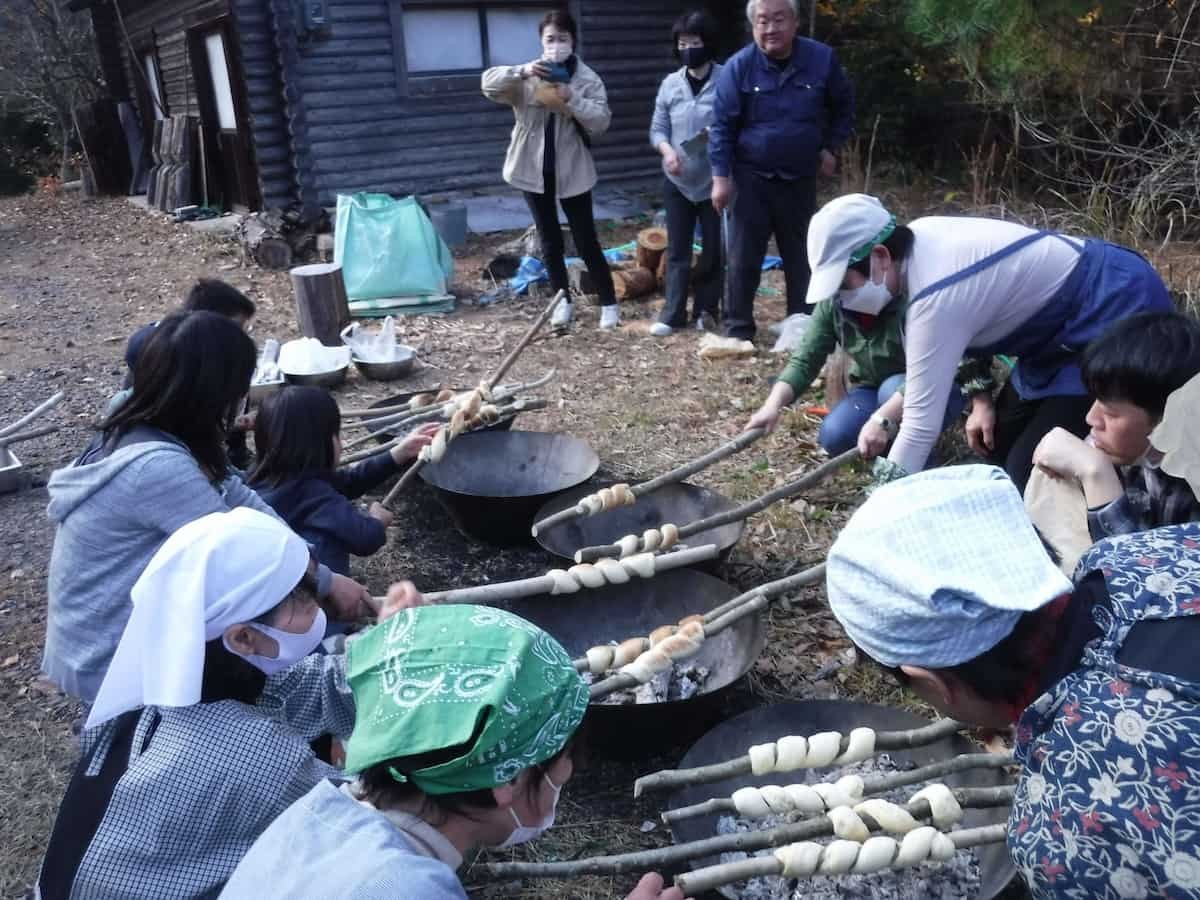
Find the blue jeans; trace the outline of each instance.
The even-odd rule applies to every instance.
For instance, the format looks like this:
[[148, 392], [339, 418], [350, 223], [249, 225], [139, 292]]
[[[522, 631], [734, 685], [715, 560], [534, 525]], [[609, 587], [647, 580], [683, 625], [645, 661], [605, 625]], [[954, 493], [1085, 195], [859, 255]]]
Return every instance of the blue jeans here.
[[[831, 455], [837, 455], [857, 445], [859, 432], [869, 419], [871, 415], [899, 390], [906, 378], [902, 372], [888, 378], [878, 387], [858, 387], [853, 389], [829, 413], [822, 422], [818, 438], [821, 447]], [[943, 430], [960, 416], [966, 403], [956, 385], [951, 390], [943, 426]]]

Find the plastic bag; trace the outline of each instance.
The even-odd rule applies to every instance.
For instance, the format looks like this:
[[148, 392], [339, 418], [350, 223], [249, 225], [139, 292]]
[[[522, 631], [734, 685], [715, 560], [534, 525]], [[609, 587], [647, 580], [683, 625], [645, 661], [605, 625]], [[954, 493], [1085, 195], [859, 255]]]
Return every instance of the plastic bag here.
[[772, 349], [772, 353], [791, 352], [798, 347], [811, 323], [811, 316], [804, 313], [796, 313], [790, 315], [780, 323], [778, 338]]
[[356, 322], [346, 327], [341, 333], [342, 342], [350, 348], [354, 358], [369, 363], [374, 362], [385, 363], [395, 361], [400, 353], [409, 351], [398, 346], [395, 335], [395, 319], [389, 315], [384, 320], [379, 331], [369, 331]]
[[348, 299], [352, 301], [445, 294], [453, 271], [453, 260], [449, 250], [414, 197], [395, 199], [386, 194], [338, 195], [335, 231], [334, 262], [342, 268]]
[[280, 348], [279, 361], [279, 369], [288, 374], [295, 375], [309, 375], [330, 372], [348, 366], [351, 360], [351, 352], [349, 347], [328, 347], [315, 338], [302, 338], [284, 343]]

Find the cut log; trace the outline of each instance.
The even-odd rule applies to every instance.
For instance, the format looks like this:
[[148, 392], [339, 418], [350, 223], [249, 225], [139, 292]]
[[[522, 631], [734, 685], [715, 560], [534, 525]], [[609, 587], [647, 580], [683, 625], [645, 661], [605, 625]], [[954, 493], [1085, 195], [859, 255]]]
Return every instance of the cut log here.
[[639, 267], [656, 271], [668, 245], [668, 236], [665, 228], [656, 226], [642, 230], [637, 235], [636, 242], [635, 259]]
[[252, 215], [245, 218], [239, 228], [238, 236], [246, 255], [264, 268], [280, 270], [289, 268], [293, 261], [293, 251], [290, 242], [278, 231], [270, 226], [269, 222], [262, 216]]
[[342, 346], [340, 332], [350, 321], [348, 303], [341, 266], [330, 263], [319, 263], [293, 268], [290, 273], [296, 298], [299, 327], [303, 335], [316, 338], [328, 346]]
[[655, 273], [651, 270], [637, 267], [624, 270], [614, 270], [612, 274], [616, 296], [618, 300], [628, 300], [648, 295], [654, 291], [657, 283]]
[[666, 284], [668, 257], [665, 252], [660, 255], [659, 260], [654, 270], [656, 274], [656, 282], [659, 290], [666, 292]]

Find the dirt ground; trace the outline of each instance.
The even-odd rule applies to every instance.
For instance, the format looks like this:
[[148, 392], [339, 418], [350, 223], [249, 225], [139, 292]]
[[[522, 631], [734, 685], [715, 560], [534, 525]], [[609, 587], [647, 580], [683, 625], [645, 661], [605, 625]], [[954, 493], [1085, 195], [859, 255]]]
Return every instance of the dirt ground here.
[[[20, 897], [32, 880], [77, 750], [70, 729], [77, 707], [38, 678], [46, 605], [46, 575], [54, 531], [46, 516], [45, 479], [82, 449], [97, 414], [123, 378], [123, 342], [135, 328], [171, 310], [197, 276], [223, 277], [248, 293], [259, 304], [252, 335], [285, 339], [298, 335], [287, 275], [244, 267], [234, 245], [199, 235], [116, 199], [96, 201], [44, 195], [0, 201], [0, 421], [10, 420], [60, 389], [67, 398], [49, 420], [63, 426], [59, 433], [16, 448], [32, 477], [31, 489], [0, 498], [0, 765], [4, 773], [0, 818], [8, 837], [0, 848], [0, 896]], [[625, 303], [623, 325], [616, 333], [597, 333], [595, 309], [583, 308], [571, 335], [539, 339], [521, 358], [511, 377], [528, 381], [554, 367], [558, 378], [540, 392], [550, 407], [520, 420], [523, 429], [569, 432], [589, 442], [603, 462], [599, 476], [633, 480], [655, 475], [736, 435], [782, 364], [763, 328], [758, 356], [748, 361], [705, 363], [696, 357], [697, 334], [687, 331], [659, 341], [645, 334], [660, 300]], [[847, 645], [814, 587], [792, 608], [771, 608], [768, 646], [749, 675], [725, 700], [727, 714], [770, 701], [833, 696], [911, 703], [868, 669], [845, 666]], [[562, 859], [669, 843], [655, 798], [631, 800], [633, 777], [678, 761], [688, 745], [649, 746], [634, 762], [594, 756], [563, 796], [558, 828], [519, 855], [533, 860]], [[550, 556], [532, 549], [498, 550], [463, 537], [449, 522], [427, 487], [420, 483], [399, 503], [399, 526], [386, 550], [358, 565], [357, 574], [378, 594], [395, 578], [411, 578], [423, 589], [440, 589], [526, 575], [547, 568]], [[545, 299], [531, 298], [484, 308], [465, 304], [450, 318], [410, 318], [401, 323], [405, 341], [419, 348], [422, 371], [391, 388], [353, 376], [336, 394], [343, 407], [364, 405], [396, 391], [438, 384], [469, 386], [485, 375], [541, 309]], [[779, 504], [753, 519], [722, 573], [742, 589], [821, 560], [833, 534], [861, 499], [865, 472], [849, 469], [796, 502]], [[815, 419], [798, 411], [771, 437], [693, 479], [738, 500], [754, 497], [815, 462]], [[477, 898], [623, 897], [633, 879], [591, 878], [572, 882], [487, 885], [478, 869], [470, 868], [464, 880]], [[459, 253], [455, 288], [461, 297], [476, 297], [484, 286], [478, 271], [502, 236], [475, 240]], [[771, 274], [759, 304], [760, 325], [782, 318], [781, 277]], [[606, 244], [622, 242], [644, 221], [607, 230]]]

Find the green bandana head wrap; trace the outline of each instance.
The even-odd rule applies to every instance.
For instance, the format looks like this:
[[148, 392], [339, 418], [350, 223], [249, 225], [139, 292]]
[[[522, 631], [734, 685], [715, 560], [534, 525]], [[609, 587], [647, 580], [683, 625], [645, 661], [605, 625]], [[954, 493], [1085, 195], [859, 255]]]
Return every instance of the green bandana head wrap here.
[[476, 736], [469, 750], [460, 758], [408, 773], [392, 772], [397, 780], [408, 781], [427, 794], [436, 795], [492, 788], [509, 782], [523, 770], [557, 755], [581, 723], [589, 702], [589, 690], [562, 646], [545, 632], [525, 620], [495, 608], [461, 604], [448, 604], [407, 609], [366, 632], [347, 647], [347, 678], [356, 702], [356, 725], [346, 747], [346, 771], [355, 773], [392, 758], [413, 756], [465, 744]]

